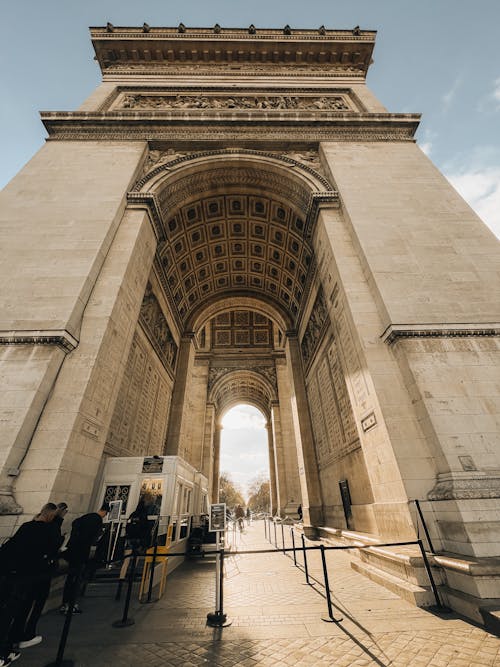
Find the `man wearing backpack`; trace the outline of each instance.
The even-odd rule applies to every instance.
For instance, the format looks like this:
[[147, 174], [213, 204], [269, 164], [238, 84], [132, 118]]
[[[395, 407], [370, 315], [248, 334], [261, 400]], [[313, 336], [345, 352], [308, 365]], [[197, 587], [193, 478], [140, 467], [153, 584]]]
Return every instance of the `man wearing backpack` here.
[[97, 543], [102, 534], [103, 520], [109, 510], [108, 503], [103, 503], [100, 509], [96, 512], [86, 514], [74, 520], [66, 550], [62, 555], [68, 562], [69, 568], [64, 588], [62, 605], [60, 609], [60, 613], [67, 613], [70, 604], [73, 604], [71, 613], [81, 613], [81, 609], [76, 601], [83, 576], [84, 570], [90, 556], [91, 547]]

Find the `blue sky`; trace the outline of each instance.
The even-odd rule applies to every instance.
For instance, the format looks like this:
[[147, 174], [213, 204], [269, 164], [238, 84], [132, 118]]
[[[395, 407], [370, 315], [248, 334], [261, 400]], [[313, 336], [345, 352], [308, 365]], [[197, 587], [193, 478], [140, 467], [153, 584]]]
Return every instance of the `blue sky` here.
[[103, 25], [109, 21], [117, 25], [177, 25], [181, 20], [188, 26], [210, 26], [218, 22], [224, 27], [244, 27], [252, 23], [259, 27], [281, 27], [288, 23], [293, 27], [315, 28], [323, 24], [328, 28], [348, 28], [356, 26], [378, 30], [374, 61], [368, 76], [369, 86], [390, 111], [424, 113], [417, 140], [430, 157], [500, 237], [500, 51], [498, 47], [500, 18], [500, 0], [359, 0], [355, 2], [331, 0], [255, 0], [248, 2], [233, 0], [189, 0], [184, 3], [160, 0], [1, 0], [0, 15], [3, 32], [0, 44], [0, 147], [0, 187], [4, 186], [43, 143], [46, 134], [38, 117], [38, 110], [71, 110], [76, 108], [98, 84], [100, 76], [88, 35], [88, 25]]

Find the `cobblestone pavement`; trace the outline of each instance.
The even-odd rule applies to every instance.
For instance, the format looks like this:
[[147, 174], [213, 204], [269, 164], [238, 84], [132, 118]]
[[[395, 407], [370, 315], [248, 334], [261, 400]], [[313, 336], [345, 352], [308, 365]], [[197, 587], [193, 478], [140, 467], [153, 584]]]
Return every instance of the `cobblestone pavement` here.
[[[114, 602], [112, 590], [107, 585], [90, 586], [82, 604], [84, 614], [74, 617], [65, 657], [74, 659], [77, 667], [123, 667], [138, 664], [142, 667], [234, 667], [270, 666], [276, 667], [328, 665], [334, 667], [362, 666], [399, 667], [500, 667], [500, 639], [452, 614], [439, 616], [413, 606], [352, 570], [347, 552], [329, 552], [327, 559], [335, 617], [343, 619], [338, 623], [326, 623], [327, 609], [323, 587], [311, 580], [313, 585], [306, 585], [301, 554], [296, 555], [300, 567], [295, 567], [292, 558], [278, 553], [249, 555], [233, 553], [225, 559], [224, 608], [232, 625], [222, 629], [207, 628], [205, 615], [215, 609], [215, 570], [213, 557], [184, 563], [169, 577], [165, 597], [154, 604], [141, 605], [134, 599], [130, 614], [136, 622], [130, 628], [114, 629], [111, 622], [121, 617], [123, 603]], [[41, 667], [54, 659], [63, 619], [52, 611], [42, 618], [39, 630], [44, 636], [43, 644], [22, 651], [19, 667]], [[273, 548], [265, 539], [262, 522], [256, 522], [241, 535], [237, 535], [234, 546], [241, 551]], [[309, 571], [316, 580], [322, 581], [321, 556], [316, 550], [308, 559]], [[288, 529], [285, 529], [287, 547], [291, 545]]]

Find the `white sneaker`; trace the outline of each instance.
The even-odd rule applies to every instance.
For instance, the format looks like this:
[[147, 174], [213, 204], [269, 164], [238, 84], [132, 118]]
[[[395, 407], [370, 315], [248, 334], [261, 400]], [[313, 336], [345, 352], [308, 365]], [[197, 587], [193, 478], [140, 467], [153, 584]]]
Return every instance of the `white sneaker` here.
[[8, 656], [9, 664], [13, 662], [18, 659], [21, 655], [20, 651], [14, 650], [15, 651], [11, 651]]
[[38, 635], [29, 639], [19, 642], [19, 648], [22, 649], [30, 647], [38, 644], [42, 642], [42, 636]]

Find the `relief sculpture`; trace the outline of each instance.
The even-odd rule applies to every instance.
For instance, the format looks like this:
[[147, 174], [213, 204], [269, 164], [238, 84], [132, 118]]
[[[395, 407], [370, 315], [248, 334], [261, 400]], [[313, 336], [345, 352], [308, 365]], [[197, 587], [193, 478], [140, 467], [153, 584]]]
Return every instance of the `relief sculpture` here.
[[172, 370], [174, 369], [177, 352], [177, 346], [173, 338], [163, 313], [157, 299], [153, 292], [150, 284], [148, 284], [141, 307], [140, 315], [140, 319], [145, 329], [149, 334], [150, 339], [155, 349], [163, 363]]
[[244, 96], [240, 97], [234, 96], [228, 97], [224, 96], [162, 95], [126, 94], [121, 103], [121, 108], [140, 109], [248, 109], [287, 110], [346, 111], [351, 111], [343, 96], [338, 95], [330, 96], [304, 97], [286, 95], [276, 96]]
[[317, 295], [301, 344], [302, 356], [306, 367], [312, 358], [320, 341], [322, 334], [324, 330], [324, 326], [328, 318], [328, 311], [322, 288], [320, 288]]

